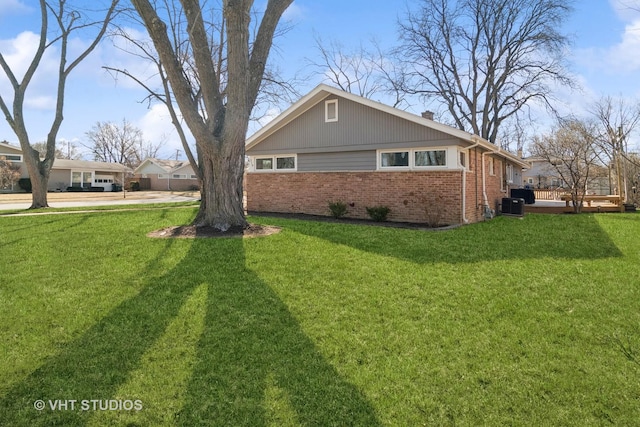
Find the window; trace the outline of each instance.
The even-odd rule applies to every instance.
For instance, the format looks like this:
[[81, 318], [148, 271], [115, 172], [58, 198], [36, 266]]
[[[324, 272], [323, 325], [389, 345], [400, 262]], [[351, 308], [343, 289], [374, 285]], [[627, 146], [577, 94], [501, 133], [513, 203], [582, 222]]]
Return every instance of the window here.
[[409, 167], [409, 161], [410, 157], [408, 151], [401, 152], [381, 152], [381, 167]]
[[489, 175], [494, 176], [495, 176], [495, 168], [494, 159], [493, 157], [489, 157]]
[[377, 150], [377, 169], [382, 170], [416, 170], [439, 169], [459, 169], [456, 158], [458, 152], [455, 147], [437, 147], [431, 148], [418, 147], [420, 148], [392, 151], [394, 150]]
[[329, 100], [325, 101], [325, 122], [337, 122], [338, 120], [338, 101], [339, 100], [335, 99], [333, 100]]
[[513, 165], [509, 164], [506, 167], [506, 179], [507, 183], [513, 183], [514, 176], [513, 175]]
[[22, 157], [21, 155], [7, 154], [0, 154], [0, 159], [6, 160], [9, 161], [13, 161], [22, 162]]
[[414, 160], [415, 161], [414, 165], [417, 167], [444, 166], [446, 166], [446, 150], [431, 150], [429, 151], [415, 151]]
[[169, 175], [167, 174], [158, 174], [158, 179], [168, 179], [169, 177]]
[[271, 158], [258, 158], [257, 160], [256, 158], [255, 166], [256, 170], [272, 170], [273, 168], [273, 159]]
[[259, 157], [253, 159], [253, 169], [256, 171], [267, 171], [282, 170], [295, 171], [297, 168], [297, 159], [295, 155], [283, 155], [281, 156]]
[[466, 153], [464, 152], [460, 152], [459, 155], [459, 164], [464, 168], [466, 168], [467, 164], [466, 163]]
[[189, 176], [191, 177], [189, 178], [193, 179], [197, 179], [197, 175], [193, 174]]
[[530, 184], [534, 184], [534, 179], [530, 177], [530, 178], [527, 179], [527, 183]]
[[295, 169], [295, 157], [276, 157], [276, 169]]
[[92, 186], [93, 182], [93, 176], [92, 172], [72, 171], [71, 176], [71, 187], [77, 187], [88, 188]]

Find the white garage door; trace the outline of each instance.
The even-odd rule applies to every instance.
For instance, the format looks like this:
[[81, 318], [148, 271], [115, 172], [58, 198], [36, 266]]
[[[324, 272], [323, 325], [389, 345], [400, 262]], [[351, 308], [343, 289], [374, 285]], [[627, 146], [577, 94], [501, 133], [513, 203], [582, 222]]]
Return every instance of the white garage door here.
[[104, 192], [108, 192], [112, 191], [112, 185], [114, 181], [114, 180], [113, 176], [109, 175], [103, 175], [95, 174], [94, 186], [99, 187], [103, 187], [105, 188]]

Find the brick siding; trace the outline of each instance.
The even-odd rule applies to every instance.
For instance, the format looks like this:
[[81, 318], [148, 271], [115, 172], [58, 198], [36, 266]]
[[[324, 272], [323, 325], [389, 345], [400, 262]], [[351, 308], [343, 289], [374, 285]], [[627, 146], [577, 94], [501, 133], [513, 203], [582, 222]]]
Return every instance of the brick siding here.
[[[299, 213], [329, 216], [330, 212], [328, 206], [330, 202], [340, 201], [349, 204], [347, 217], [369, 219], [365, 207], [388, 206], [391, 210], [388, 220], [424, 223], [428, 223], [437, 218], [441, 224], [459, 224], [465, 222], [462, 213], [462, 170], [448, 170], [447, 171], [339, 172], [247, 173], [246, 177], [247, 209], [251, 212]], [[469, 154], [469, 170], [464, 173], [466, 181], [466, 195], [465, 214], [467, 222], [483, 221], [484, 204], [482, 186], [481, 151], [472, 150]], [[491, 175], [489, 168], [489, 153], [485, 157], [485, 176], [487, 199], [489, 208], [496, 210], [501, 200], [507, 193], [501, 189], [501, 179], [500, 168], [504, 168], [504, 161], [495, 157], [495, 174]]]

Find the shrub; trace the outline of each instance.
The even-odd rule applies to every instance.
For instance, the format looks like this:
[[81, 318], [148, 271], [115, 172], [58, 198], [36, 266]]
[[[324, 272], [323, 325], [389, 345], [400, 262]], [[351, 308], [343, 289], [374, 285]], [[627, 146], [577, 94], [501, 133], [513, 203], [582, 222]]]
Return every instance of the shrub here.
[[130, 191], [140, 191], [140, 183], [137, 181], [132, 181], [129, 183], [130, 189]]
[[443, 194], [429, 194], [420, 198], [420, 202], [423, 206], [425, 217], [426, 222], [429, 227], [434, 228], [440, 227], [442, 224], [442, 219], [444, 216], [444, 208], [445, 204]]
[[388, 206], [376, 206], [374, 207], [367, 207], [366, 209], [369, 216], [375, 221], [381, 222], [387, 220], [387, 217], [391, 210]]
[[348, 213], [347, 206], [346, 204], [340, 201], [336, 201], [338, 202], [329, 202], [328, 206], [332, 216], [337, 219], [342, 217]]
[[18, 184], [20, 188], [29, 193], [33, 192], [32, 191], [32, 186], [30, 178], [22, 178], [18, 180]]

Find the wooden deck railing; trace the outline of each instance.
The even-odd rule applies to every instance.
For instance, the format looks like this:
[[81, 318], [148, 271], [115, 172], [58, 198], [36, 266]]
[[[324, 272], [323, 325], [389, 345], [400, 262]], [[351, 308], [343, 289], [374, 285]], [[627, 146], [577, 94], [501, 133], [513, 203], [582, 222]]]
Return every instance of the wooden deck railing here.
[[538, 200], [561, 200], [561, 196], [566, 192], [563, 190], [541, 189], [534, 189], [535, 199]]

